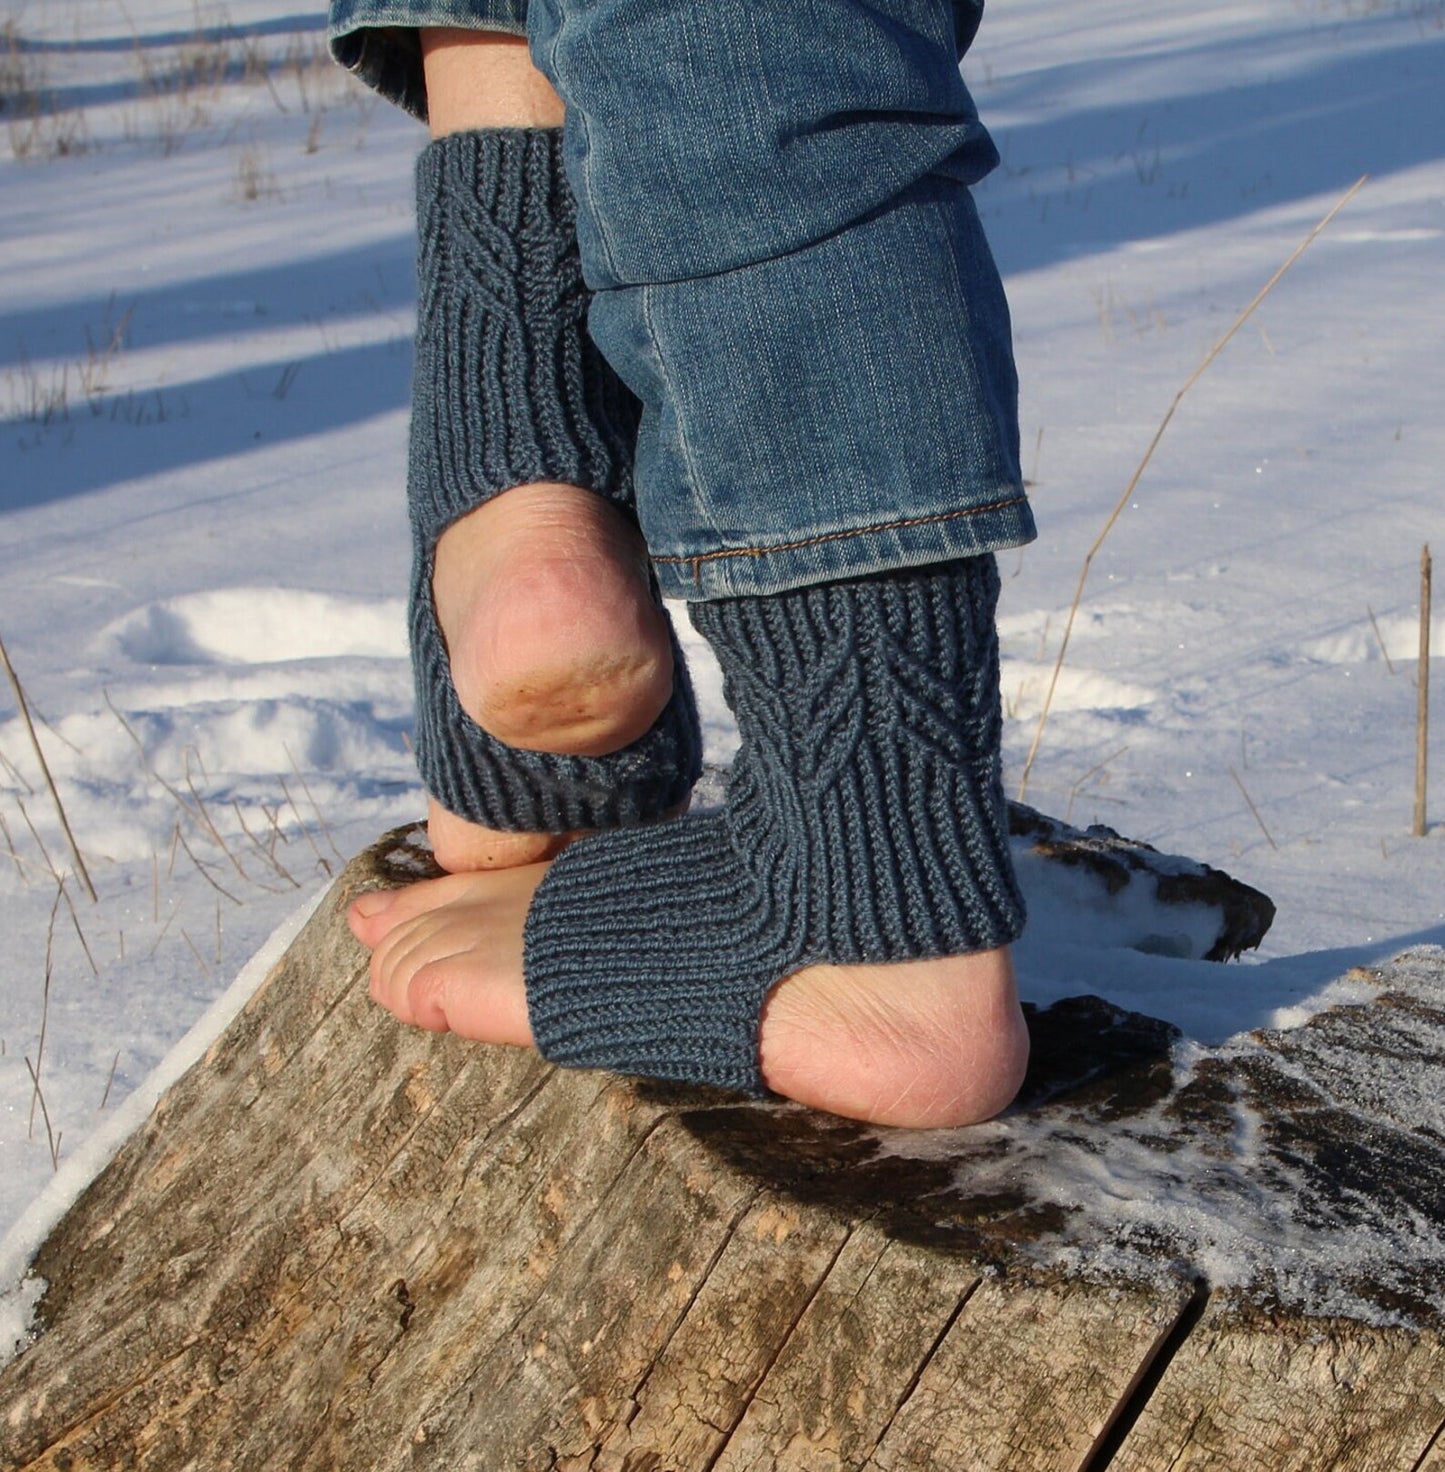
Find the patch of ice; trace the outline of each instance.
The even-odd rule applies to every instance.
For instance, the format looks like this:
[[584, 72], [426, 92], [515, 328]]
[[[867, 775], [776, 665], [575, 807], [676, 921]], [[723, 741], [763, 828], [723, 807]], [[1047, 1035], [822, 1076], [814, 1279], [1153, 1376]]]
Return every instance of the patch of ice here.
[[1445, 1139], [1438, 1018], [1445, 998], [1441, 948], [1419, 947], [1371, 975], [1345, 976], [1319, 994], [1308, 1032], [1282, 1035], [1278, 1030], [1240, 1035], [1214, 1048], [1180, 1039], [1171, 1050], [1172, 1085], [1162, 1097], [1146, 1087], [1133, 1104], [1128, 1081], [1076, 1104], [1065, 1091], [963, 1133], [878, 1132], [882, 1154], [953, 1163], [962, 1202], [1016, 1202], [1019, 1220], [1050, 1221], [1048, 1229], [1009, 1236], [1039, 1265], [1087, 1277], [1148, 1283], [1166, 1275], [1204, 1278], [1210, 1286], [1313, 1317], [1341, 1316], [1383, 1327], [1412, 1325], [1445, 1311], [1445, 1216], [1439, 1142]]

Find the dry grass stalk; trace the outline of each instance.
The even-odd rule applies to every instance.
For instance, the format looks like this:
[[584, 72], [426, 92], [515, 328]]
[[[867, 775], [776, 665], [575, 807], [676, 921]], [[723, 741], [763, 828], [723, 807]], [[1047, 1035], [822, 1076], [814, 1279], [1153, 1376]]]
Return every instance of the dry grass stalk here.
[[76, 870], [92, 902], [97, 902], [98, 896], [87, 870], [33, 724], [23, 689], [6, 650], [3, 639], [0, 639], [0, 660], [3, 664], [30, 740], [55, 806], [61, 826], [70, 847]]
[[[58, 891], [49, 916], [46, 946], [42, 1000], [42, 1013], [35, 1065], [31, 1070], [33, 1088], [27, 1125], [27, 1138], [33, 1138], [33, 1125], [37, 1103], [44, 1114], [44, 1104], [40, 1089], [40, 1078], [48, 1032], [48, 1016], [53, 974], [53, 959], [55, 924], [61, 897]], [[46, 1120], [48, 1130], [48, 1114]]]
[[170, 928], [176, 918], [177, 912], [173, 910], [167, 918], [165, 923], [155, 941], [147, 959], [152, 959], [156, 955]]
[[300, 888], [300, 884], [280, 862], [274, 855], [274, 838], [272, 847], [269, 851], [262, 843], [259, 837], [249, 828], [238, 800], [233, 799], [231, 803], [243, 832], [261, 858], [276, 874], [293, 888]]
[[44, 842], [28, 812], [24, 802], [17, 797], [16, 802], [27, 827], [41, 854], [46, 873], [59, 884], [61, 876], [52, 859]]
[[10, 856], [15, 864], [19, 878], [28, 886], [30, 881], [26, 872], [26, 865], [17, 850], [7, 822], [4, 817], [3, 812], [0, 812], [0, 832], [3, 836]]
[[208, 866], [202, 862], [191, 848], [177, 824], [175, 831], [180, 845], [197, 870], [213, 889], [239, 907], [244, 903], [223, 887], [211, 874]]
[[1388, 650], [1372, 608], [1367, 603], [1367, 612], [1379, 647], [1386, 663], [1388, 671], [1393, 677], [1397, 672], [1389, 654]]
[[120, 1053], [117, 1051], [111, 1064], [102, 1098], [98, 1107], [98, 1112], [103, 1111], [109, 1099], [118, 1065]]
[[344, 856], [336, 844], [332, 833], [301, 769], [288, 745], [282, 744], [290, 763], [315, 814], [317, 823], [334, 855], [344, 861]]
[[1078, 795], [1092, 778], [1105, 770], [1120, 756], [1126, 753], [1129, 748], [1126, 744], [1087, 770], [1071, 787], [1069, 798], [1064, 817], [1066, 823], [1071, 821], [1074, 805]]
[[78, 916], [63, 879], [59, 881], [60, 893], [64, 900], [80, 945], [95, 978], [99, 979], [99, 971], [79, 921]]
[[141, 758], [143, 768], [172, 798], [186, 815], [204, 831], [206, 824], [203, 816], [194, 811], [180, 792], [160, 775], [151, 762], [139, 735], [114, 705], [107, 690], [103, 690], [103, 699], [136, 748]]
[[1415, 798], [1412, 832], [1414, 836], [1423, 837], [1428, 833], [1427, 801], [1430, 650], [1432, 587], [1432, 562], [1428, 543], [1422, 550], [1420, 569], [1421, 582], [1418, 684], [1417, 689], [1417, 744]]
[[1236, 770], [1232, 766], [1229, 773], [1238, 787], [1257, 823], [1272, 849], [1278, 851], [1278, 846], [1264, 822], [1259, 810]]
[[306, 823], [284, 778], [279, 778], [281, 787], [294, 814], [301, 832], [311, 847], [324, 873], [330, 878], [333, 872], [331, 864], [322, 852]]
[[260, 804], [262, 812], [266, 818], [271, 831], [271, 838], [268, 846], [270, 851], [274, 853], [274, 849], [277, 842], [289, 845], [289, 841], [286, 837], [279, 821], [283, 805], [276, 805], [274, 809], [268, 807], [264, 802]]
[[1144, 473], [1183, 399], [1300, 257], [1362, 187], [1368, 176], [1362, 176], [1337, 202], [1292, 252], [1209, 351], [1175, 396], [1131, 478], [1084, 559], [1048, 690], [1022, 774], [1018, 792], [1019, 800], [1024, 798], [1049, 716], [1087, 579], [1094, 559], [1130, 501]]
[[203, 956], [186, 930], [182, 927], [181, 935], [200, 964], [208, 977], [213, 977], [214, 974], [211, 967]]
[[[111, 701], [109, 693], [105, 690], [103, 699], [139, 752], [144, 769], [176, 803], [183, 815], [220, 849], [240, 877], [248, 883], [255, 882], [244, 868], [238, 856], [220, 832], [196, 787], [190, 773], [191, 752], [187, 751], [185, 782], [191, 801], [174, 785], [161, 776], [149, 759], [139, 735]], [[187, 853], [209, 880], [209, 875], [181, 835], [179, 822], [174, 829], [168, 878], [172, 877], [177, 840], [185, 847]], [[222, 893], [239, 905], [240, 901], [221, 888]], [[158, 889], [158, 875], [153, 887]]]
[[31, 1063], [27, 1056], [25, 1062], [31, 1077], [35, 1096], [39, 1101], [39, 1106], [46, 1129], [53, 1170], [58, 1171], [59, 1147], [62, 1136], [54, 1132], [45, 1102], [37, 1069]]
[[189, 754], [187, 760], [186, 785], [196, 805], [195, 809], [208, 833], [225, 854], [238, 875], [249, 883], [250, 877], [245, 870], [236, 854], [225, 841], [211, 817], [201, 796], [197, 790], [189, 770]]

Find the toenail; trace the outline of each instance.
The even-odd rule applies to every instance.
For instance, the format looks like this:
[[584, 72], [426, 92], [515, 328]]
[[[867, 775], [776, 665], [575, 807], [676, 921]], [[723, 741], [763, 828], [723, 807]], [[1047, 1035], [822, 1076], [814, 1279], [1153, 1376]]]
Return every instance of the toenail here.
[[353, 903], [353, 910], [364, 919], [374, 918], [385, 912], [393, 904], [394, 896], [393, 891], [378, 890], [361, 895]]

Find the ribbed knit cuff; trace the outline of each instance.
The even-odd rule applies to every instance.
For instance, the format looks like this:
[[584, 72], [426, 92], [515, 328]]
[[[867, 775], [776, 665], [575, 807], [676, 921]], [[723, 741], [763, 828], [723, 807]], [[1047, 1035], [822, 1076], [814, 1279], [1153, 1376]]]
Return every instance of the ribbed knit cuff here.
[[492, 737], [462, 710], [451, 678], [447, 649], [436, 620], [429, 585], [413, 589], [411, 637], [416, 696], [415, 754], [420, 775], [429, 792], [450, 812], [495, 830], [556, 833], [622, 827], [654, 821], [684, 804], [701, 771], [702, 737], [683, 652], [672, 635], [674, 681], [671, 699], [649, 731], [625, 748], [592, 758], [513, 749]]

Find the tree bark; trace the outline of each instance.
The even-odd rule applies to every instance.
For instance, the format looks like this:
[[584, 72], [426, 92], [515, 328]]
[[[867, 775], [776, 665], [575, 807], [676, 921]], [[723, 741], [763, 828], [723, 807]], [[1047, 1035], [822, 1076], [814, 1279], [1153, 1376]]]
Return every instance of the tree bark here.
[[[1396, 1328], [1315, 1317], [1212, 1290], [1184, 1243], [1163, 1243], [1149, 1272], [1079, 1276], [1108, 1224], [1047, 1194], [1038, 1159], [1060, 1160], [1095, 1125], [1168, 1162], [1212, 1157], [1245, 1180], [1256, 1154], [1232, 1165], [1221, 1090], [1309, 1121], [1323, 1174], [1341, 1177], [1350, 1200], [1371, 1189], [1347, 1172], [1412, 1161], [1397, 1202], [1427, 1226], [1445, 1219], [1445, 1143], [1376, 1108], [1365, 1131], [1344, 1082], [1321, 1104], [1351, 1037], [1347, 1023], [1322, 1023], [1295, 1054], [1264, 1038], [1256, 1050], [1177, 1077], [1171, 1029], [1087, 998], [1032, 1017], [1036, 1060], [1017, 1115], [997, 1127], [932, 1136], [873, 1130], [787, 1105], [554, 1069], [531, 1055], [404, 1029], [367, 1000], [364, 955], [344, 927], [344, 904], [361, 889], [413, 879], [423, 858], [394, 836], [354, 863], [258, 994], [61, 1222], [34, 1263], [47, 1282], [36, 1342], [0, 1375], [0, 1466], [25, 1470], [438, 1469], [454, 1472], [801, 1472], [1190, 1467], [1277, 1472], [1438, 1467], [1445, 1417], [1445, 1362], [1434, 1260], [1387, 1282]], [[1426, 962], [1380, 978], [1422, 1089], [1439, 1083], [1442, 1014]]]

